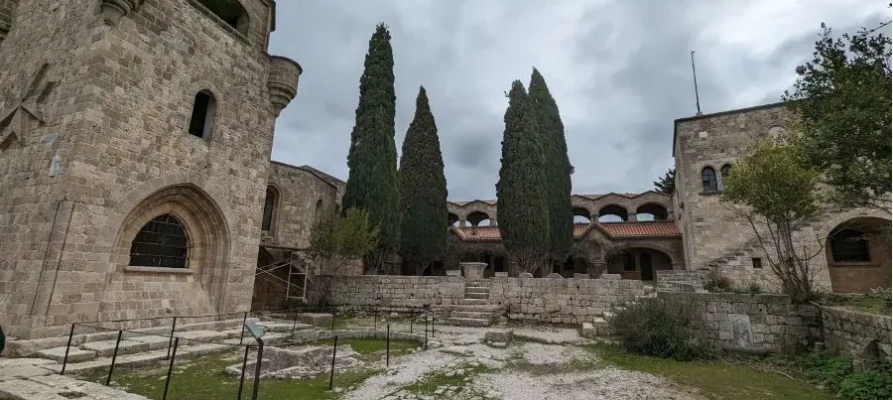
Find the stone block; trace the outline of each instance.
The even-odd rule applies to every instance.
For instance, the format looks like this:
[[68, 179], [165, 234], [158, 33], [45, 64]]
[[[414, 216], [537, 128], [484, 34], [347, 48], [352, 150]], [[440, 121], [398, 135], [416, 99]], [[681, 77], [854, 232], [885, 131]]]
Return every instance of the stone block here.
[[590, 279], [590, 275], [588, 274], [574, 273], [573, 278], [574, 279]]
[[494, 275], [495, 277], [500, 278], [506, 278], [508, 277], [508, 273], [506, 272], [495, 272]]
[[521, 273], [519, 276], [519, 278], [525, 278], [530, 279], [528, 278], [533, 278], [533, 275], [530, 273]]
[[614, 280], [618, 281], [621, 280], [621, 275], [619, 274], [602, 274], [601, 279], [610, 280]]
[[552, 279], [563, 279], [565, 278], [561, 275], [557, 273], [549, 273], [551, 274], [547, 275], [547, 278]]
[[461, 270], [455, 269], [457, 270], [448, 270], [446, 271], [446, 275], [452, 277], [456, 277], [461, 276]]
[[307, 324], [314, 326], [331, 326], [332, 322], [333, 316], [332, 314], [320, 313], [303, 313], [298, 315], [298, 321], [302, 323]]
[[485, 333], [484, 342], [499, 342], [508, 343], [512, 341], [513, 335], [513, 331], [509, 329], [500, 329], [496, 330], [489, 330]]

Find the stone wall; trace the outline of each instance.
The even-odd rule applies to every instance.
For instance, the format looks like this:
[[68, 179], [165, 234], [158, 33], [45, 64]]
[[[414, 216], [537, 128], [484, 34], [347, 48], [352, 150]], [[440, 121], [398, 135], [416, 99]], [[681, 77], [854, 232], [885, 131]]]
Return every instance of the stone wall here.
[[672, 311], [683, 318], [688, 332], [711, 348], [752, 353], [778, 352], [792, 350], [815, 341], [822, 340], [821, 315], [817, 306], [792, 304], [789, 296], [768, 294], [752, 295], [717, 293], [686, 293], [659, 291], [657, 296], [666, 302]]
[[621, 304], [644, 295], [644, 286], [642, 281], [611, 279], [570, 279], [536, 278], [515, 278], [495, 277], [490, 279], [490, 303], [504, 307], [510, 320], [533, 321], [539, 322], [575, 324], [592, 321], [593, 317], [600, 316], [606, 311], [610, 311], [612, 306]]
[[682, 284], [694, 287], [699, 287], [703, 288], [703, 285], [708, 279], [709, 270], [703, 269], [697, 270], [662, 270], [656, 271], [656, 285], [657, 289], [666, 289], [672, 291], [678, 291], [674, 289], [680, 287], [676, 284]]
[[[244, 311], [250, 305], [258, 248], [261, 214], [276, 112], [267, 82], [270, 59], [266, 52], [271, 3], [260, 0], [242, 1], [252, 23], [245, 34], [237, 32], [194, 0], [149, 0], [111, 24], [104, 20], [96, 0], [21, 1], [16, 12], [17, 20], [0, 46], [0, 87], [9, 90], [4, 108], [16, 107], [24, 94], [42, 114], [38, 119], [23, 114], [25, 124], [16, 126], [15, 139], [0, 138], [0, 293], [4, 293], [0, 321], [10, 334], [21, 338], [62, 334], [71, 322]], [[130, 267], [128, 250], [136, 232], [153, 217], [168, 213], [181, 218], [190, 241], [187, 271]], [[190, 121], [198, 91], [214, 94], [203, 138], [189, 133]], [[29, 94], [25, 89], [31, 84], [38, 89]]]
[[441, 305], [454, 305], [464, 298], [465, 282], [464, 277], [438, 276], [431, 277], [421, 276], [374, 275], [346, 276], [340, 275], [334, 276], [320, 275], [313, 277], [313, 284], [308, 291], [308, 298], [320, 303], [325, 303], [338, 306], [377, 307], [399, 309], [418, 309], [426, 306]]
[[312, 170], [272, 161], [269, 175], [268, 184], [274, 187], [278, 197], [274, 208], [272, 228], [267, 239], [263, 240], [262, 244], [281, 246], [292, 248], [303, 249], [309, 246], [311, 231], [313, 225], [319, 216], [327, 210], [334, 210], [341, 205], [341, 196], [339, 196], [345, 183], [337, 180], [332, 181], [320, 178]]
[[882, 348], [885, 357], [889, 362], [890, 358], [891, 332], [891, 317], [882, 315], [870, 314], [838, 307], [832, 307], [822, 306], [821, 312], [824, 336], [824, 341], [827, 347], [852, 355], [857, 356], [866, 345], [873, 341], [877, 342], [878, 346]]
[[0, 0], [0, 45], [3, 41], [10, 29], [13, 21], [17, 0]]
[[[503, 311], [510, 320], [576, 324], [591, 320], [614, 306], [644, 295], [644, 284], [640, 281], [612, 279], [513, 278], [495, 277], [489, 280], [489, 304]], [[460, 276], [415, 277], [411, 276], [316, 276], [308, 293], [308, 303], [348, 307], [369, 307], [373, 306], [396, 310], [421, 308], [425, 306], [443, 306], [458, 305], [465, 296], [465, 278]]]

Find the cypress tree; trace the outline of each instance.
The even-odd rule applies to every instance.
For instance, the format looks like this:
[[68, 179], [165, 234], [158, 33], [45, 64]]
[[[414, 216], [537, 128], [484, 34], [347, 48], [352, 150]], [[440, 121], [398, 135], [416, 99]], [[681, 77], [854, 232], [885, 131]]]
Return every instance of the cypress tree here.
[[546, 195], [543, 152], [538, 129], [536, 113], [532, 109], [530, 99], [521, 82], [515, 80], [509, 94], [509, 104], [504, 117], [505, 129], [503, 135], [501, 165], [499, 173], [499, 181], [496, 186], [497, 201], [498, 225], [503, 244], [513, 261], [525, 272], [534, 272], [542, 267], [549, 250], [549, 222], [548, 205]]
[[355, 115], [355, 125], [351, 133], [351, 144], [348, 156], [349, 175], [343, 202], [345, 211], [350, 208], [366, 210], [369, 214], [370, 222], [379, 229], [379, 247], [371, 260], [367, 258], [367, 268], [378, 268], [385, 253], [396, 251], [399, 247], [400, 236], [399, 205], [396, 166], [395, 128], [396, 98], [394, 86], [393, 56], [388, 27], [380, 22], [370, 40], [364, 64], [364, 71], [360, 81], [359, 103]]
[[571, 176], [572, 168], [568, 157], [563, 125], [557, 104], [551, 94], [543, 77], [535, 67], [531, 76], [529, 87], [529, 95], [533, 108], [536, 113], [543, 148], [545, 181], [550, 223], [550, 256], [554, 262], [563, 263], [568, 256], [573, 245], [573, 213], [571, 201]]
[[416, 266], [416, 273], [419, 274], [434, 261], [439, 259], [446, 248], [447, 240], [447, 191], [444, 167], [436, 125], [424, 87], [420, 87], [416, 102], [415, 116], [409, 127], [402, 146], [402, 153], [398, 175], [402, 221], [401, 252], [405, 260]]

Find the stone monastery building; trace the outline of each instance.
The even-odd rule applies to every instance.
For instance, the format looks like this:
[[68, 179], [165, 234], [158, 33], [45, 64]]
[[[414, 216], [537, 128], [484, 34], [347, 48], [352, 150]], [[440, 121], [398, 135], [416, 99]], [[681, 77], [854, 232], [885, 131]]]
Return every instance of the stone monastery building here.
[[[206, 0], [0, 0], [0, 323], [9, 335], [20, 339], [63, 335], [72, 323], [181, 315], [220, 314], [272, 309], [303, 298], [308, 279], [322, 271], [302, 254], [309, 244], [310, 228], [322, 209], [338, 208], [345, 183], [310, 167], [297, 167], [270, 161], [275, 119], [296, 95], [302, 69], [294, 60], [267, 54], [270, 35], [276, 28], [274, 0], [241, 0], [228, 3]], [[716, 195], [722, 190], [722, 178], [753, 138], [785, 133], [786, 117], [777, 104], [675, 120], [673, 128], [677, 191], [671, 196], [655, 192], [573, 196], [574, 213], [584, 222], [574, 229], [578, 241], [572, 261], [562, 268], [561, 274], [614, 272], [626, 279], [652, 280], [660, 270], [716, 269], [744, 282], [767, 273], [749, 227], [733, 220]], [[849, 292], [890, 285], [890, 214], [868, 210], [828, 211], [807, 228], [812, 234], [828, 236], [818, 281], [830, 290]], [[442, 274], [462, 260], [487, 261], [489, 275], [507, 268], [499, 239], [494, 201], [450, 203], [452, 247], [441, 266], [425, 274]], [[885, 238], [868, 240], [861, 235], [866, 228], [881, 231]]]

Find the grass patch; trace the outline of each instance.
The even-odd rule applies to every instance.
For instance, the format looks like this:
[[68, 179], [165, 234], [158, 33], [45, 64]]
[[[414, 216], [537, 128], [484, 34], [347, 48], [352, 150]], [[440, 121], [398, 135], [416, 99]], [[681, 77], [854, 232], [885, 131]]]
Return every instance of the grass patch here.
[[758, 370], [754, 368], [720, 361], [683, 361], [631, 354], [617, 348], [601, 345], [592, 345], [585, 348], [595, 353], [605, 362], [627, 370], [639, 371], [663, 376], [679, 384], [699, 389], [701, 394], [710, 399], [747, 400], [773, 400], [777, 399], [798, 400], [831, 400], [836, 398], [832, 395], [822, 391], [805, 381], [786, 377], [781, 374]]
[[829, 295], [824, 299], [824, 303], [831, 306], [839, 306], [851, 308], [868, 313], [882, 315], [891, 315], [891, 307], [888, 299], [883, 296], [870, 294], [863, 295], [852, 295], [848, 296], [836, 295]]
[[[241, 357], [237, 352], [226, 351], [176, 363], [169, 390], [168, 399], [178, 399], [228, 400], [235, 399], [238, 392], [239, 379], [225, 374], [223, 368], [228, 365], [238, 363]], [[323, 374], [313, 378], [301, 380], [283, 379], [262, 379], [259, 388], [259, 399], [271, 400], [286, 399], [335, 399], [337, 395], [328, 391], [329, 375]], [[120, 388], [156, 400], [161, 400], [163, 393], [168, 364], [128, 369], [116, 369], [112, 381]], [[335, 375], [334, 386], [345, 388], [362, 382], [379, 372], [372, 369], [364, 369]], [[81, 377], [104, 385], [107, 371], [99, 371]], [[253, 380], [246, 375], [242, 398], [250, 398]]]
[[[385, 339], [369, 338], [346, 338], [344, 339], [339, 339], [338, 343], [339, 347], [343, 345], [350, 345], [355, 352], [367, 360], [371, 358], [367, 356], [384, 355], [387, 345]], [[398, 340], [392, 339], [390, 342], [390, 351], [391, 357], [407, 353], [412, 349], [422, 347], [422, 342], [411, 340]], [[335, 339], [321, 339], [311, 344], [318, 346], [332, 346]]]
[[427, 375], [421, 379], [405, 388], [410, 392], [418, 394], [432, 393], [440, 387], [445, 386], [456, 386], [461, 387], [466, 383], [464, 379], [483, 373], [491, 372], [493, 369], [481, 364], [474, 366], [468, 364], [460, 366], [464, 373], [460, 375], [453, 373], [451, 377], [449, 371], [445, 371]]

